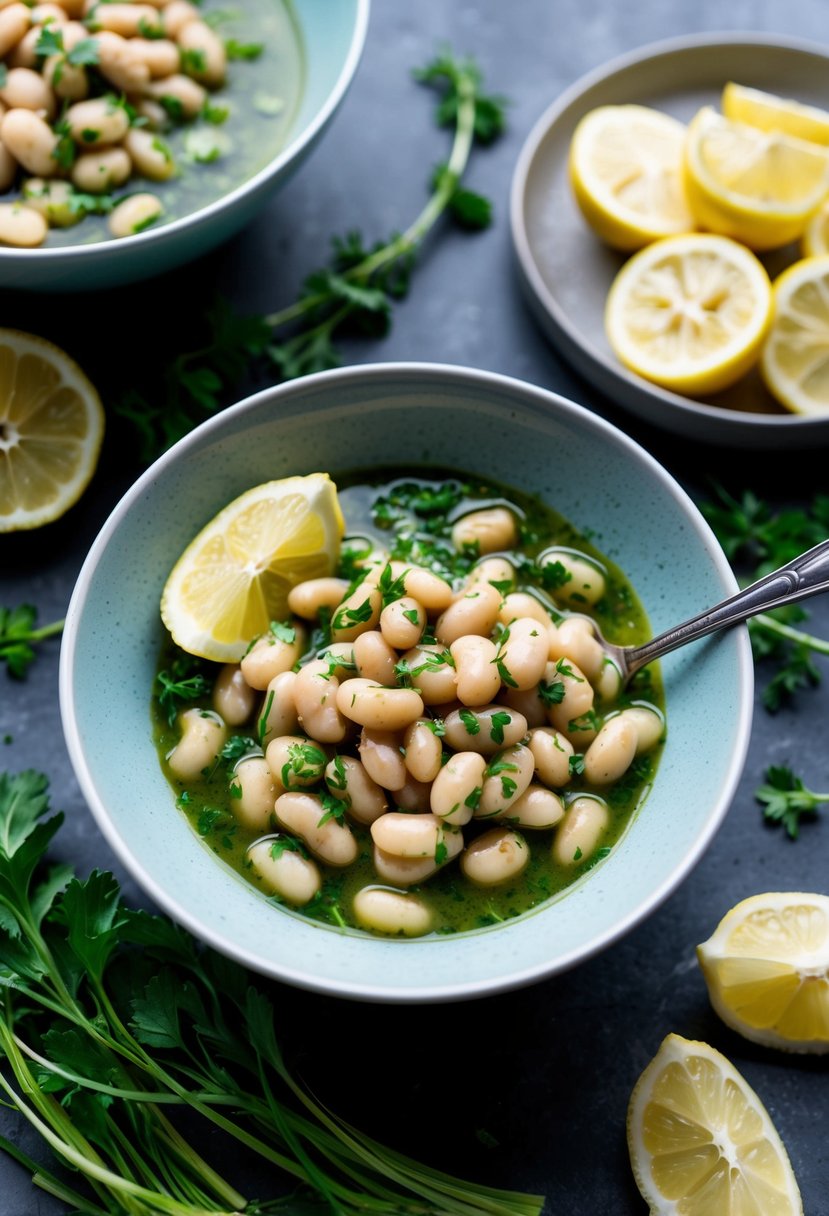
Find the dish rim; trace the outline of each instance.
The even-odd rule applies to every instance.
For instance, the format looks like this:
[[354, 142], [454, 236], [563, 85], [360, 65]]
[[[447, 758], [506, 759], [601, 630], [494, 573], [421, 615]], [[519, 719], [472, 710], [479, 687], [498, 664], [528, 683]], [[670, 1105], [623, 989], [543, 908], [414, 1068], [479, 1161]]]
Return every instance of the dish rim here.
[[[524, 987], [565, 971], [605, 950], [653, 913], [693, 870], [720, 827], [732, 801], [743, 770], [752, 732], [754, 671], [746, 626], [730, 631], [735, 641], [740, 693], [733, 749], [718, 793], [692, 847], [667, 876], [622, 918], [593, 939], [588, 947], [576, 947], [564, 955], [505, 975], [436, 986], [425, 984], [403, 990], [375, 982], [336, 980], [278, 965], [240, 946], [219, 930], [205, 926], [173, 893], [160, 885], [134, 857], [98, 793], [86, 756], [74, 702], [75, 647], [79, 624], [98, 563], [126, 515], [165, 468], [224, 425], [228, 412], [237, 417], [255, 411], [265, 402], [330, 383], [416, 377], [455, 381], [460, 386], [486, 385], [517, 396], [527, 409], [545, 411], [552, 397], [558, 410], [599, 431], [646, 466], [688, 515], [701, 536], [709, 541], [709, 556], [717, 573], [731, 590], [737, 591], [737, 581], [713, 532], [690, 496], [661, 463], [625, 432], [571, 399], [517, 378], [477, 368], [431, 362], [405, 361], [341, 367], [262, 389], [200, 424], [159, 457], [127, 490], [102, 525], [79, 572], [67, 611], [59, 661], [59, 700], [65, 742], [80, 789], [100, 831], [120, 863], [157, 907], [200, 941], [260, 975], [330, 996], [390, 1004], [434, 1003], [477, 998]], [[424, 938], [400, 945], [419, 947], [434, 947], [434, 939]]]
[[[709, 47], [739, 46], [799, 52], [825, 60], [829, 73], [829, 43], [813, 43], [802, 38], [740, 30], [685, 35], [654, 41], [620, 54], [580, 76], [544, 110], [532, 126], [519, 153], [510, 187], [509, 214], [512, 243], [527, 293], [532, 293], [532, 303], [546, 314], [563, 338], [561, 354], [577, 365], [577, 370], [595, 387], [607, 396], [613, 391], [609, 384], [622, 390], [622, 407], [657, 425], [654, 419], [627, 403], [633, 394], [663, 403], [693, 423], [707, 421], [733, 433], [735, 441], [744, 427], [758, 434], [805, 430], [803, 441], [808, 442], [808, 427], [829, 430], [829, 413], [825, 418], [794, 414], [767, 414], [731, 409], [691, 397], [685, 397], [638, 377], [603, 351], [585, 343], [583, 333], [572, 324], [541, 276], [524, 221], [524, 202], [529, 174], [539, 149], [550, 129], [583, 94], [614, 76], [648, 60]], [[671, 430], [671, 425], [659, 422], [660, 427]], [[691, 434], [686, 421], [684, 434]], [[592, 373], [587, 366], [599, 365]], [[571, 360], [571, 352], [577, 352], [577, 358]]]

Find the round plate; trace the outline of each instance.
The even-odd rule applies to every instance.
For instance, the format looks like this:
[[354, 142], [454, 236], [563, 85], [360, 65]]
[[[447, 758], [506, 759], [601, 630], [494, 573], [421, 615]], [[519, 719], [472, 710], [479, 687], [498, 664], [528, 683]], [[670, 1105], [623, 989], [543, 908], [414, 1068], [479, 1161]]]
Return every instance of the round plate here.
[[[603, 245], [588, 227], [574, 201], [568, 181], [567, 162], [571, 135], [582, 116], [599, 105], [637, 103], [663, 110], [686, 122], [705, 104], [718, 105], [724, 84], [729, 80], [829, 109], [829, 50], [790, 40], [752, 35], [678, 38], [646, 46], [582, 78], [542, 115], [525, 142], [514, 173], [511, 198], [512, 237], [523, 282], [536, 318], [561, 353], [592, 383], [614, 401], [653, 424], [691, 438], [742, 447], [793, 448], [829, 442], [829, 418], [803, 417], [787, 413], [772, 400], [756, 371], [734, 387], [705, 401], [686, 398], [651, 384], [618, 364], [604, 334], [603, 315], [607, 292], [626, 256]], [[796, 247], [762, 256], [772, 278], [799, 256]]]

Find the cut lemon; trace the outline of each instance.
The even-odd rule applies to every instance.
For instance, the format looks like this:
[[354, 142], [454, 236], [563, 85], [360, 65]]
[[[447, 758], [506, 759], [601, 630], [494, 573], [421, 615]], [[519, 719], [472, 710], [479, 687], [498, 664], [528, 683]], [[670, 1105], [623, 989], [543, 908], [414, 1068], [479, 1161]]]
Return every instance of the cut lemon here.
[[829, 417], [829, 256], [801, 260], [782, 273], [774, 284], [772, 325], [762, 353], [761, 370], [769, 390], [784, 407], [795, 413]]
[[633, 1089], [628, 1111], [627, 1130], [631, 1165], [640, 1191], [650, 1206], [651, 1216], [777, 1216], [802, 1216], [803, 1209], [797, 1182], [781, 1139], [759, 1098], [726, 1058], [706, 1044], [669, 1034]]
[[666, 114], [638, 105], [601, 106], [583, 117], [576, 128], [570, 145], [569, 166], [571, 184], [578, 204], [588, 222], [600, 237], [612, 246], [624, 250], [635, 250], [660, 237], [691, 230], [696, 226], [687, 204], [682, 183], [682, 162], [686, 131], [683, 124]]
[[609, 292], [604, 321], [610, 345], [621, 362], [644, 378], [684, 394], [706, 394], [716, 392], [736, 381], [756, 362], [769, 322], [771, 311], [771, 286], [765, 270], [752, 252], [725, 237], [708, 234], [689, 234], [660, 240], [637, 253], [621, 268]]
[[810, 219], [803, 234], [801, 242], [801, 251], [804, 257], [810, 257], [821, 256], [829, 253], [829, 200], [827, 200]]
[[768, 132], [781, 132], [799, 139], [829, 146], [829, 112], [756, 89], [729, 82], [723, 90], [721, 105], [723, 115], [730, 120], [746, 124]]
[[270, 622], [288, 617], [287, 592], [302, 580], [329, 575], [335, 568], [344, 526], [335, 486], [326, 473], [317, 473], [269, 482], [249, 490], [224, 508], [193, 540], [172, 569], [161, 598], [161, 618], [177, 644], [190, 653], [219, 662], [236, 662], [243, 656], [251, 640], [266, 631]]
[[745, 899], [728, 912], [709, 939], [698, 947], [698, 956], [713, 1007], [726, 1024], [753, 1041], [790, 1051], [818, 1053], [829, 1052], [829, 896], [799, 893], [768, 893]]
[[811, 216], [829, 192], [829, 149], [779, 132], [766, 132], [743, 123], [732, 122], [709, 107], [702, 108], [690, 124], [686, 149], [685, 182], [689, 203], [700, 227], [732, 237], [759, 251], [778, 247], [800, 238]]
[[75, 362], [61, 349], [40, 337], [8, 329], [0, 329], [0, 532], [35, 528], [56, 519], [77, 501], [95, 472], [104, 432], [104, 414], [97, 391]]

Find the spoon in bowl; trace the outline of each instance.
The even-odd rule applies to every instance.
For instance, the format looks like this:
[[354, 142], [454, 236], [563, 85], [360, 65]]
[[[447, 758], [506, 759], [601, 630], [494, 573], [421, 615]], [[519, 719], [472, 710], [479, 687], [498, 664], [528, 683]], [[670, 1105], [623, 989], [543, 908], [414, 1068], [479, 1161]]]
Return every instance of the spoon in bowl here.
[[634, 646], [618, 646], [606, 641], [595, 622], [590, 620], [596, 637], [608, 657], [619, 670], [623, 687], [641, 668], [668, 653], [713, 632], [726, 628], [774, 608], [795, 602], [829, 589], [829, 540], [826, 540], [722, 602], [643, 644]]

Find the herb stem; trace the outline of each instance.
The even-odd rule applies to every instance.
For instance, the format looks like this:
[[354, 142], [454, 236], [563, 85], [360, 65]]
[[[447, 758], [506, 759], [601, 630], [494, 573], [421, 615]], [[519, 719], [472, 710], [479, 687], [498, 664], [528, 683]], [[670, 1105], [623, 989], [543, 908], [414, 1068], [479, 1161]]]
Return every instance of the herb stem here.
[[767, 631], [801, 646], [805, 647], [814, 652], [829, 656], [829, 640], [822, 639], [787, 625], [764, 613], [753, 618], [753, 623]]
[[65, 625], [65, 617], [46, 625], [32, 631], [26, 636], [25, 640], [32, 641], [41, 641], [61, 633]]

